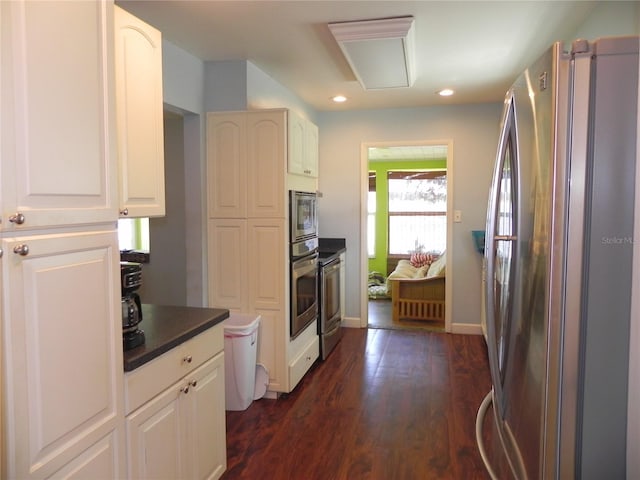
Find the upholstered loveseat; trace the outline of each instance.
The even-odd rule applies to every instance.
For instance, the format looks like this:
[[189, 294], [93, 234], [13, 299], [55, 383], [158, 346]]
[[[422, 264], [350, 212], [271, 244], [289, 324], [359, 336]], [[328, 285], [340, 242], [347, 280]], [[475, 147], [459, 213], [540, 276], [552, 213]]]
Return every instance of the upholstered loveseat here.
[[410, 260], [400, 260], [395, 269], [387, 278], [387, 290], [392, 300], [392, 321], [397, 322], [402, 319], [438, 321], [444, 321], [445, 315], [445, 271], [446, 259], [444, 253], [432, 263], [421, 266], [414, 266]]

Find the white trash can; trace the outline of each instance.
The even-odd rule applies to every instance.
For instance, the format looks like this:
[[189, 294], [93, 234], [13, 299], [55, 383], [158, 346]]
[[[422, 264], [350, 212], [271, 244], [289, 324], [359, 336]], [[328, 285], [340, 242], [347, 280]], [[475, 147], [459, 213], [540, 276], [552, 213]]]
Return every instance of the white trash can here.
[[225, 410], [241, 411], [246, 410], [254, 399], [256, 372], [258, 337], [258, 329], [261, 315], [230, 313], [230, 317], [223, 322], [224, 329], [225, 383]]

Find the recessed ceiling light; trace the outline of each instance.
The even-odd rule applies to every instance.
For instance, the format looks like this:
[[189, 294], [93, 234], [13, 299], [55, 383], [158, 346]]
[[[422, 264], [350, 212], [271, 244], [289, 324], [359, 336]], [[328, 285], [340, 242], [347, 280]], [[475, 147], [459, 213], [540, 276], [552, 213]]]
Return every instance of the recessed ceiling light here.
[[441, 96], [450, 96], [454, 94], [454, 90], [448, 88], [444, 88], [446, 89], [443, 89], [438, 92], [437, 93]]
[[345, 96], [341, 95], [337, 95], [333, 97], [332, 96], [332, 100], [337, 103], [341, 103], [346, 101], [347, 99]]

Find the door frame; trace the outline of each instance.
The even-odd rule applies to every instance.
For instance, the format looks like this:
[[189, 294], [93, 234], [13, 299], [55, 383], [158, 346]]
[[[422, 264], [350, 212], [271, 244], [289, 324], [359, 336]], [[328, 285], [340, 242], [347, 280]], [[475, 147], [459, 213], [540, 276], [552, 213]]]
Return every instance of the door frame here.
[[[368, 196], [368, 148], [373, 147], [410, 146], [447, 146], [446, 164], [447, 176], [447, 225], [446, 258], [445, 311], [445, 332], [452, 332], [452, 309], [451, 305], [452, 299], [453, 271], [452, 267], [453, 257], [453, 199], [454, 195], [453, 168], [453, 140], [442, 140], [365, 142], [361, 143], [361, 161], [360, 224], [360, 254], [360, 279], [363, 286], [368, 285], [368, 246], [367, 242]], [[368, 297], [366, 288], [361, 288], [360, 297], [360, 328], [368, 328]]]

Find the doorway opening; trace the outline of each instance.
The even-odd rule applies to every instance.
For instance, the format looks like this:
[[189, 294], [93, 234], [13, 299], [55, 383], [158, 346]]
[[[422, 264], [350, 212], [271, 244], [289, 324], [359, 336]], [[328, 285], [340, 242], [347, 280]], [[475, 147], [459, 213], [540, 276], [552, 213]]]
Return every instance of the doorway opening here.
[[[434, 331], [449, 331], [450, 320], [448, 304], [450, 279], [445, 283], [443, 277], [436, 292], [423, 298], [420, 292], [415, 306], [409, 304], [407, 309], [397, 308], [396, 319], [391, 315], [393, 311], [391, 285], [387, 280], [391, 273], [393, 278], [398, 272], [392, 274], [401, 261], [401, 267], [421, 267], [419, 275], [428, 271], [430, 263], [441, 257], [442, 271], [441, 276], [450, 271], [445, 265], [449, 263], [449, 255], [445, 255], [451, 240], [451, 225], [452, 187], [451, 176], [446, 173], [451, 171], [450, 141], [426, 141], [365, 144], [362, 150], [363, 169], [367, 176], [364, 183], [362, 216], [363, 282], [365, 286], [361, 311], [366, 312], [361, 327], [407, 329], [426, 329]], [[431, 306], [425, 306], [423, 300], [434, 298], [442, 315], [431, 315]]]

